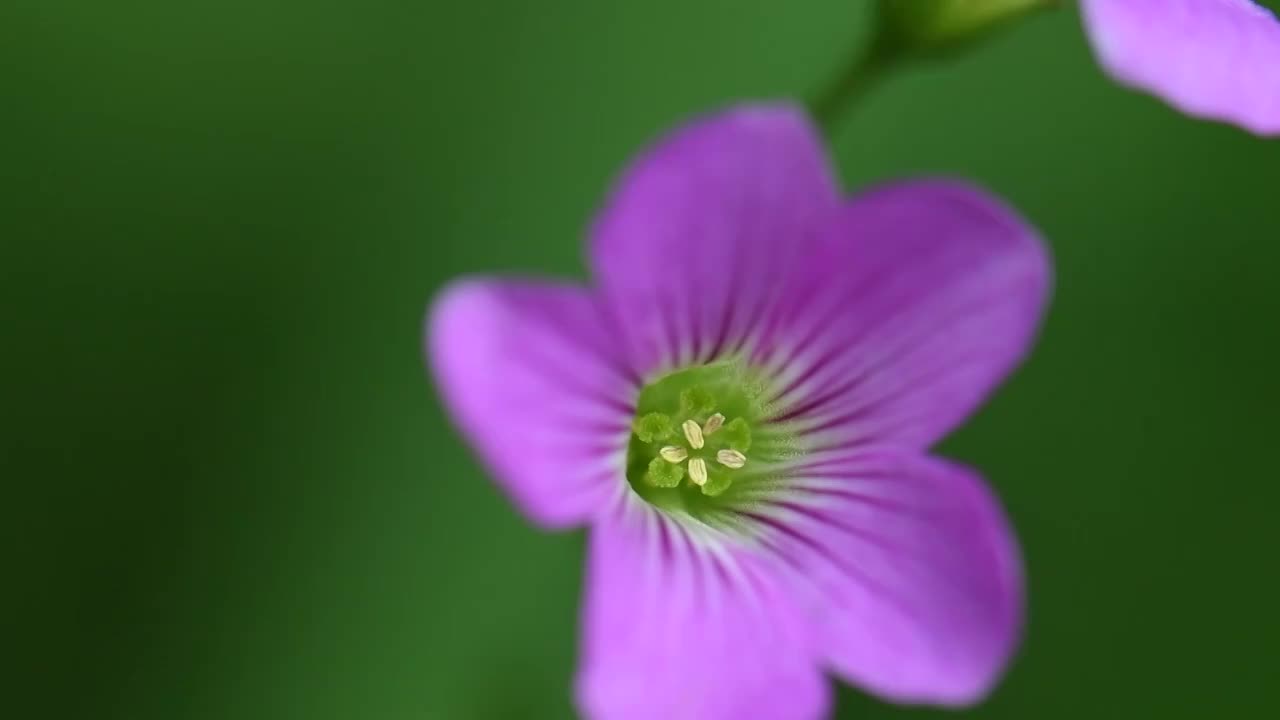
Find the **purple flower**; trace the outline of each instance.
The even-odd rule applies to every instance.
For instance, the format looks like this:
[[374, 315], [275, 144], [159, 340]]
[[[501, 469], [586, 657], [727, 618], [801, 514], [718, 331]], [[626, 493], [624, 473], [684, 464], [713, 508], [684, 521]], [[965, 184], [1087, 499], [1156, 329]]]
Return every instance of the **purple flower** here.
[[1103, 67], [1120, 82], [1157, 95], [1188, 115], [1235, 123], [1259, 135], [1280, 135], [1280, 24], [1272, 13], [1249, 0], [1083, 0], [1082, 7], [1086, 30]]
[[430, 313], [428, 350], [444, 401], [503, 489], [530, 518], [548, 528], [591, 525], [577, 703], [590, 718], [810, 718], [822, 715], [830, 702], [826, 671], [893, 701], [959, 705], [980, 700], [999, 676], [1020, 636], [1022, 578], [1016, 541], [996, 500], [973, 471], [927, 455], [928, 448], [964, 420], [1029, 349], [1045, 304], [1051, 274], [1046, 251], [1036, 234], [1005, 205], [972, 186], [939, 180], [897, 183], [842, 201], [815, 131], [800, 109], [785, 106], [742, 107], [684, 126], [639, 158], [627, 172], [595, 225], [588, 252], [595, 281], [591, 287], [532, 280], [468, 279], [447, 288]]

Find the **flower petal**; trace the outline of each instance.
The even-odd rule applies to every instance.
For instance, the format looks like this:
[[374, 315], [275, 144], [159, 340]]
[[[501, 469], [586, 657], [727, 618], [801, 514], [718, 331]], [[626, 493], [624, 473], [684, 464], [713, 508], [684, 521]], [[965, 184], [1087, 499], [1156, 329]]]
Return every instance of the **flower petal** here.
[[596, 277], [614, 305], [639, 372], [647, 376], [667, 368], [706, 361], [731, 350], [749, 333], [811, 244], [813, 224], [838, 208], [838, 188], [829, 170], [818, 135], [801, 109], [781, 105], [740, 107], [680, 128], [636, 160], [622, 179], [596, 224], [591, 252]]
[[793, 589], [812, 598], [814, 633], [831, 668], [852, 682], [891, 701], [962, 705], [981, 699], [1001, 673], [1018, 639], [1022, 615], [1021, 568], [1016, 542], [997, 503], [977, 476], [962, 468], [906, 451], [877, 449], [807, 461], [793, 470], [794, 478], [786, 494], [744, 512], [764, 525], [763, 543], [791, 564]]
[[577, 703], [584, 716], [601, 720], [742, 720], [798, 720], [821, 717], [829, 704], [829, 689], [804, 634], [805, 628], [791, 601], [780, 592], [773, 575], [763, 572], [757, 560], [691, 526], [681, 525], [637, 499], [627, 505], [620, 518], [598, 523], [591, 529], [581, 663], [577, 680]]
[[1051, 276], [1046, 250], [1036, 234], [1004, 204], [977, 189], [952, 181], [930, 180], [889, 185], [855, 198], [830, 227], [822, 252], [769, 325], [754, 359], [777, 376], [774, 421], [789, 423], [815, 447], [886, 442], [923, 448], [933, 444], [965, 418], [1028, 351], [1046, 303]]
[[1248, 0], [1083, 0], [1082, 11], [1086, 31], [1103, 67], [1119, 82], [1155, 94], [1189, 115], [1234, 123], [1260, 135], [1280, 135], [1280, 23], [1268, 10]]
[[428, 351], [440, 393], [454, 418], [500, 484], [532, 519], [546, 526], [566, 526], [581, 522], [626, 486], [623, 466], [637, 386], [614, 350], [597, 301], [584, 289], [545, 283], [471, 280], [456, 282], [436, 299], [429, 317]]

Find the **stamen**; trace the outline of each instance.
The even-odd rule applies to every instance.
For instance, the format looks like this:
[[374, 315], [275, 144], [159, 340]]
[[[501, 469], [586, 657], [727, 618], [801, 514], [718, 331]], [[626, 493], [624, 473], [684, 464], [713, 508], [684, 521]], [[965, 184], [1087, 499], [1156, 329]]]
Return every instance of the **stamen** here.
[[[774, 464], [800, 454], [807, 446], [797, 434], [800, 423], [766, 423], [777, 411], [768, 400], [776, 389], [768, 369], [754, 367], [752, 359], [734, 359], [687, 366], [667, 373], [642, 388], [634, 400], [635, 410], [625, 464], [626, 480], [641, 498], [662, 511], [688, 515], [695, 521], [732, 524], [731, 514], [721, 511], [736, 509], [738, 502], [754, 503], [757, 491], [772, 492]], [[752, 428], [761, 425], [763, 448], [752, 447]]]
[[704, 447], [704, 439], [702, 430], [696, 422], [691, 419], [686, 421], [681, 425], [685, 435], [691, 447], [696, 450]]
[[715, 413], [709, 417], [703, 427], [703, 432], [704, 436], [710, 436], [722, 427], [725, 422], [725, 416], [719, 413]]
[[694, 458], [689, 461], [688, 468], [688, 473], [690, 481], [699, 486], [704, 486], [708, 479], [708, 471], [705, 461], [701, 458]]
[[737, 469], [743, 467], [746, 461], [746, 456], [742, 453], [738, 451], [730, 449], [719, 450], [716, 456], [717, 461], [723, 465], [730, 468]]
[[688, 457], [688, 453], [685, 448], [676, 446], [667, 446], [660, 449], [659, 454], [665, 460], [670, 463], [680, 463]]

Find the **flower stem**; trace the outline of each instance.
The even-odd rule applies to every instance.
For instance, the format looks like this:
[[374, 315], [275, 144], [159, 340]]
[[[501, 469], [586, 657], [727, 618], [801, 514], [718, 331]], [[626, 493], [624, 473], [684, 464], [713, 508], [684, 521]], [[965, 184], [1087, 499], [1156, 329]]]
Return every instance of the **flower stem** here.
[[810, 112], [829, 137], [838, 124], [853, 105], [883, 79], [898, 58], [892, 44], [884, 41], [885, 35], [877, 33], [872, 43], [867, 49], [853, 55], [850, 61], [839, 75], [809, 103]]

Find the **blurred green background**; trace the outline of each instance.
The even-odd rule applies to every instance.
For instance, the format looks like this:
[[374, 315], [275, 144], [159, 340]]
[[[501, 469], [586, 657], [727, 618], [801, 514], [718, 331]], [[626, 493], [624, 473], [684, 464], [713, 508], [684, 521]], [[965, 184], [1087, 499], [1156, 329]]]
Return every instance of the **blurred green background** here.
[[[504, 271], [583, 277], [582, 231], [614, 175], [643, 143], [688, 115], [739, 98], [812, 95], [861, 39], [867, 4], [848, 0], [783, 3], [698, 0], [489, 2], [223, 0], [219, 2], [8, 0], [0, 14], [3, 373], [3, 469], [5, 716], [65, 718], [568, 718], [580, 583], [581, 533], [547, 535], [530, 528], [498, 494], [444, 418], [419, 360], [421, 318], [432, 292], [457, 273]], [[1004, 682], [974, 718], [1261, 716], [1280, 707], [1280, 580], [1277, 576], [1280, 305], [1280, 143], [1184, 118], [1101, 77], [1069, 3], [949, 64], [915, 68], [882, 87], [841, 127], [833, 149], [849, 188], [918, 172], [970, 175], [1010, 198], [1050, 237], [1057, 260], [1057, 297], [1034, 358], [942, 452], [981, 467], [1001, 492], [1025, 546], [1030, 598], [1027, 640]], [[895, 709], [843, 687], [837, 714], [851, 718], [932, 717], [936, 711]]]

